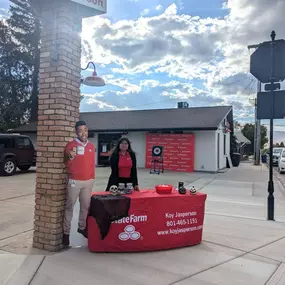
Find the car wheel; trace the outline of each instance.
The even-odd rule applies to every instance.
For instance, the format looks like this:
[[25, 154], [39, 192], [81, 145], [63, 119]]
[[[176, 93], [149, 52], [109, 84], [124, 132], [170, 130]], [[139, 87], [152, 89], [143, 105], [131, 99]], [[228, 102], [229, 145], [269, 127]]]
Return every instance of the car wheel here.
[[30, 166], [18, 166], [18, 168], [22, 171], [26, 171], [30, 169]]
[[5, 176], [13, 176], [11, 175], [15, 174], [17, 166], [16, 167], [16, 163], [13, 159], [9, 158], [5, 160], [2, 166], [2, 171]]

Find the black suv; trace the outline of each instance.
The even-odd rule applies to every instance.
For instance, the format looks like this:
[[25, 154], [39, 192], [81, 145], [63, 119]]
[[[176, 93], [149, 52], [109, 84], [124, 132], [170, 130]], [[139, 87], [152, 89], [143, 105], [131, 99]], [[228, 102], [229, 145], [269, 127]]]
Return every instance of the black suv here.
[[28, 136], [12, 134], [0, 134], [0, 174], [2, 175], [9, 176], [13, 175], [16, 171], [17, 167], [23, 171], [27, 171], [31, 167], [36, 165], [36, 151], [31, 140]]

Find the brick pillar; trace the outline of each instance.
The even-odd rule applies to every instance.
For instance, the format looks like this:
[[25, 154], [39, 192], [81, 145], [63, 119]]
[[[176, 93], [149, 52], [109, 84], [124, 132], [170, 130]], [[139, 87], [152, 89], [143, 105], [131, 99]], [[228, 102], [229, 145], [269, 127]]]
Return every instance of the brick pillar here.
[[81, 29], [81, 18], [77, 13], [76, 7], [73, 2], [65, 0], [50, 0], [45, 2], [42, 7], [41, 13], [43, 24], [43, 28], [41, 40], [40, 82], [37, 141], [38, 140], [36, 189], [35, 200], [35, 213], [33, 246], [37, 248], [44, 249], [48, 251], [59, 251], [62, 247], [61, 243], [62, 235], [62, 227], [65, 201], [66, 177], [65, 167], [63, 162], [65, 145], [74, 135], [74, 125], [79, 116], [80, 90], [80, 75], [81, 45], [80, 33]]

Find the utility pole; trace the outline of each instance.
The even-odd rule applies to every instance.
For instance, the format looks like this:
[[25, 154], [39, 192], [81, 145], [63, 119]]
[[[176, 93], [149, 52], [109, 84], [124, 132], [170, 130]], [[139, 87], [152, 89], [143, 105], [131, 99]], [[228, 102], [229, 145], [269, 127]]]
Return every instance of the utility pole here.
[[[257, 119], [257, 98], [254, 99], [255, 115], [255, 121], [254, 140], [254, 165], [260, 165], [260, 155], [261, 139], [261, 135], [260, 120]], [[261, 83], [258, 79], [257, 86], [257, 93], [260, 92], [261, 92]], [[260, 46], [258, 45], [249, 45], [248, 48], [249, 50], [254, 48], [255, 50]]]

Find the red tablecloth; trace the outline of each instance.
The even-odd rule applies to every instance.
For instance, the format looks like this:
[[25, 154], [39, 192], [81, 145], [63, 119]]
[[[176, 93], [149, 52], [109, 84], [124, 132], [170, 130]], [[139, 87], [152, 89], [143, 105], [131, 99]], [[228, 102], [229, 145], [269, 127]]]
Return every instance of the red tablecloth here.
[[[112, 223], [108, 234], [103, 241], [100, 237], [100, 232], [94, 217], [88, 216], [88, 247], [90, 251], [97, 252], [129, 252], [144, 251], [161, 250], [181, 247], [199, 244], [202, 239], [202, 232], [204, 217], [206, 194], [198, 193], [195, 195], [190, 195], [188, 190], [187, 195], [181, 195], [175, 190], [172, 194], [162, 195], [158, 194], [153, 190], [145, 190], [131, 194], [131, 204], [128, 217]], [[94, 193], [91, 195], [101, 195], [105, 193]]]

